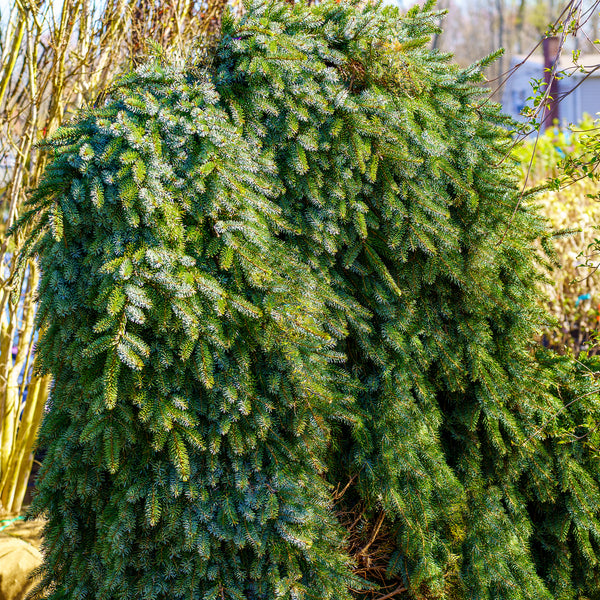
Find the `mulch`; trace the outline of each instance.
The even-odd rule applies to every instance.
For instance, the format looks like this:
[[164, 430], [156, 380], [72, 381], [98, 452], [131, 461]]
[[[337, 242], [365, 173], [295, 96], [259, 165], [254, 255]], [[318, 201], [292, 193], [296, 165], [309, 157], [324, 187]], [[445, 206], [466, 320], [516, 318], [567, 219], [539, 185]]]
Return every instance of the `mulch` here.
[[4, 516], [0, 521], [0, 600], [24, 600], [28, 593], [36, 583], [30, 576], [31, 572], [42, 563], [42, 555], [39, 549], [41, 544], [41, 534], [44, 522], [40, 520], [25, 521], [22, 517]]

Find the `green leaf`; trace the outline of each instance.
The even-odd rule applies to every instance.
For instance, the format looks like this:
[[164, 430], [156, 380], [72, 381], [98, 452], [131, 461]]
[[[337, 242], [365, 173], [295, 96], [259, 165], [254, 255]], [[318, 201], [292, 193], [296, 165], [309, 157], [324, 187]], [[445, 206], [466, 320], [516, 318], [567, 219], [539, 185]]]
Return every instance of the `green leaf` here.
[[174, 465], [179, 475], [183, 481], [188, 481], [190, 474], [190, 468], [188, 452], [184, 441], [181, 435], [176, 431], [172, 431], [168, 441], [169, 454], [169, 458]]
[[63, 222], [63, 211], [58, 203], [54, 203], [50, 210], [50, 225], [52, 236], [56, 241], [60, 241], [63, 237], [64, 233]]
[[196, 347], [195, 356], [196, 373], [199, 380], [207, 389], [211, 389], [214, 385], [213, 360], [210, 348], [206, 342], [202, 340], [200, 340]]
[[125, 304], [125, 296], [122, 289], [116, 285], [112, 289], [108, 299], [107, 308], [108, 313], [113, 316], [118, 315], [122, 310]]
[[103, 377], [103, 396], [105, 405], [108, 410], [112, 410], [116, 405], [119, 391], [118, 385], [120, 370], [120, 363], [116, 351], [110, 351], [107, 356], [104, 368]]
[[143, 184], [146, 178], [146, 166], [142, 159], [137, 159], [133, 167], [133, 175], [135, 182], [139, 185]]
[[133, 263], [129, 258], [125, 258], [119, 270], [120, 277], [124, 280], [128, 280], [133, 273]]
[[98, 338], [93, 342], [84, 348], [82, 355], [84, 358], [89, 359], [93, 358], [105, 352], [114, 347], [114, 337], [111, 335], [105, 335]]
[[104, 434], [103, 455], [106, 467], [111, 474], [115, 474], [119, 468], [121, 449], [121, 441], [115, 433], [114, 428], [109, 426], [105, 429]]
[[121, 362], [130, 368], [134, 370], [142, 370], [144, 366], [144, 362], [141, 356], [140, 356], [132, 349], [130, 345], [121, 342], [117, 344], [117, 353]]
[[161, 514], [161, 507], [157, 490], [155, 486], [153, 486], [150, 493], [146, 498], [145, 511], [146, 520], [148, 524], [152, 527], [156, 526], [160, 520]]

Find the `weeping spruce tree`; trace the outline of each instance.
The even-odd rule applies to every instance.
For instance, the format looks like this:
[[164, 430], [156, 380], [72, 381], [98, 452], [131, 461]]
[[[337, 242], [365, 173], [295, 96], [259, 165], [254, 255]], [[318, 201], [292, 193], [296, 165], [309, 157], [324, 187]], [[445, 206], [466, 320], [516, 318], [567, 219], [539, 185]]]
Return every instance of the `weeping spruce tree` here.
[[115, 82], [102, 106], [86, 110], [44, 142], [53, 156], [21, 222], [35, 222], [27, 251], [41, 262], [39, 368], [53, 376], [51, 402], [39, 438], [46, 451], [33, 511], [47, 517], [42, 591], [49, 599], [298, 600], [388, 596], [391, 589], [358, 578], [331, 500], [333, 485], [345, 486], [369, 516], [383, 515], [392, 544], [385, 577], [414, 598], [502, 600], [600, 598], [600, 467], [584, 441], [599, 408], [589, 365], [532, 352], [529, 342], [546, 317], [538, 307], [540, 264], [533, 243], [547, 231], [528, 198], [521, 198], [503, 119], [478, 85], [485, 62], [463, 71], [448, 56], [426, 49], [438, 18], [430, 2], [401, 16], [395, 8], [326, 2], [314, 7], [276, 2], [253, 3], [238, 22], [225, 17], [218, 47], [179, 66], [159, 58]]

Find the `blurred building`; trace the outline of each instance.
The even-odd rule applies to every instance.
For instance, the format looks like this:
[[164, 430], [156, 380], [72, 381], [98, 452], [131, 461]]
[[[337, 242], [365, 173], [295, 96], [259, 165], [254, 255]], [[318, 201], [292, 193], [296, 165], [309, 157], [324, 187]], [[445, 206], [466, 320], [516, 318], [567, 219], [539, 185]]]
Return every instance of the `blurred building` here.
[[[560, 80], [558, 80], [558, 119], [560, 123], [578, 123], [586, 113], [594, 117], [600, 118], [600, 86], [600, 54], [580, 55], [574, 63], [572, 52], [565, 51], [560, 58], [558, 69]], [[520, 113], [525, 106], [532, 106], [533, 82], [544, 82], [545, 70], [544, 59], [533, 55], [528, 59], [524, 56], [513, 56], [510, 65], [512, 73], [505, 85], [502, 97], [503, 111], [519, 121], [526, 120]]]

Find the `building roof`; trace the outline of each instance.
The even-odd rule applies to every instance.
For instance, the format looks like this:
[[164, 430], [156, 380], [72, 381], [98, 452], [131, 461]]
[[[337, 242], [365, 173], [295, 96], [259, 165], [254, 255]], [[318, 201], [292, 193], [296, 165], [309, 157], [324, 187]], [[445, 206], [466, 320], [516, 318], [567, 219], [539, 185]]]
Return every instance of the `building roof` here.
[[[583, 74], [582, 70], [593, 77], [600, 77], [600, 52], [581, 54], [574, 61], [573, 52], [564, 50], [561, 54], [559, 65], [559, 71], [567, 74], [576, 76], [580, 73]], [[524, 61], [529, 65], [533, 67], [543, 69], [544, 62], [542, 57], [536, 54], [527, 58], [527, 55], [514, 55], [511, 62], [514, 66]]]

